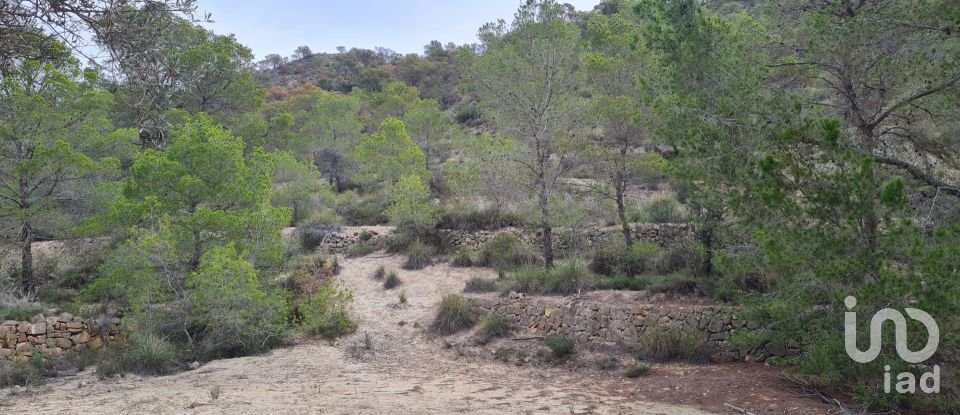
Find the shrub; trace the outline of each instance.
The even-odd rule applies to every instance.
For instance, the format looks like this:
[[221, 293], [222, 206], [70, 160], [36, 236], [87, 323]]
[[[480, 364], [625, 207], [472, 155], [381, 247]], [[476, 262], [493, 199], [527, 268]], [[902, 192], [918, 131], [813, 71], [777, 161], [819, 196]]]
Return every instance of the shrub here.
[[460, 295], [454, 294], [450, 294], [443, 297], [440, 304], [438, 313], [434, 323], [434, 327], [439, 334], [448, 335], [472, 327], [476, 322], [472, 301]]
[[359, 196], [356, 192], [351, 190], [343, 193], [339, 195], [336, 204], [336, 213], [342, 217], [347, 225], [379, 225], [387, 223], [388, 219], [385, 213], [387, 207], [385, 198], [379, 195]]
[[440, 220], [439, 227], [443, 229], [450, 229], [468, 231], [491, 230], [496, 230], [510, 226], [523, 226], [524, 222], [521, 217], [515, 214], [501, 211], [493, 208], [479, 209], [462, 206], [452, 206], [446, 210]]
[[175, 361], [176, 355], [176, 350], [173, 344], [154, 334], [150, 333], [138, 333], [132, 337], [128, 348], [125, 352], [127, 360], [126, 363], [129, 368], [137, 373], [149, 375], [158, 375], [166, 373], [170, 371]]
[[358, 236], [359, 240], [362, 242], [366, 242], [370, 241], [373, 237], [375, 235], [369, 231], [363, 230]]
[[602, 371], [607, 371], [615, 369], [619, 366], [619, 361], [615, 357], [611, 356], [606, 356], [598, 359], [597, 364], [598, 369]]
[[465, 284], [464, 292], [469, 293], [476, 293], [493, 292], [497, 290], [497, 282], [491, 279], [487, 279], [479, 276], [473, 276]]
[[408, 300], [407, 296], [405, 291], [401, 291], [399, 294], [398, 299], [400, 304], [406, 304]]
[[631, 276], [637, 276], [651, 271], [655, 271], [661, 253], [661, 249], [658, 245], [651, 243], [635, 242], [626, 252], [620, 273]]
[[695, 275], [699, 274], [703, 265], [703, 256], [700, 249], [696, 247], [680, 246], [675, 246], [664, 251], [661, 255], [656, 268], [659, 273], [664, 274], [668, 274], [685, 270], [689, 270]]
[[525, 266], [517, 270], [509, 275], [501, 286], [501, 292], [506, 293], [513, 291], [520, 293], [538, 293], [542, 291], [546, 277], [546, 271], [539, 267], [535, 266]]
[[625, 243], [618, 238], [613, 242], [607, 243], [595, 249], [593, 253], [593, 257], [590, 264], [590, 269], [594, 272], [601, 275], [610, 276], [615, 275], [621, 271], [623, 267], [623, 260], [626, 255], [626, 250]]
[[113, 348], [104, 348], [100, 353], [96, 368], [96, 373], [98, 377], [102, 379], [118, 375], [122, 375], [130, 371], [132, 367], [128, 354], [124, 350]]
[[330, 234], [342, 231], [339, 226], [321, 222], [312, 222], [301, 226], [296, 230], [297, 236], [303, 249], [309, 252], [314, 250], [321, 245]]
[[42, 372], [35, 365], [24, 362], [19, 362], [15, 363], [10, 361], [0, 360], [0, 388], [4, 388], [12, 386], [32, 386], [42, 384], [44, 381]]
[[592, 283], [592, 275], [583, 267], [575, 261], [571, 261], [547, 271], [541, 293], [547, 293], [569, 295], [590, 287]]
[[595, 288], [607, 290], [625, 290], [638, 291], [646, 289], [649, 285], [649, 280], [642, 278], [623, 276], [622, 275], [609, 278], [603, 278], [598, 280]]
[[654, 293], [663, 293], [673, 295], [705, 295], [708, 291], [698, 280], [681, 274], [675, 274], [658, 279], [650, 285], [649, 290]]
[[544, 343], [550, 350], [554, 359], [562, 359], [567, 357], [573, 353], [575, 348], [575, 342], [568, 337], [556, 334], [545, 336]]
[[384, 279], [386, 275], [386, 271], [384, 266], [379, 266], [375, 271], [371, 277], [375, 280], [382, 280]]
[[666, 362], [673, 361], [686, 361], [694, 363], [708, 363], [712, 357], [712, 351], [709, 347], [704, 334], [691, 330], [673, 330], [663, 327], [656, 327], [649, 329], [640, 336], [637, 354], [638, 358], [649, 360]]
[[347, 249], [346, 253], [346, 257], [351, 258], [361, 257], [366, 256], [376, 251], [376, 247], [370, 244], [363, 243], [359, 243], [351, 246]]
[[383, 283], [383, 289], [389, 290], [395, 288], [401, 284], [401, 281], [397, 275], [396, 271], [391, 271], [387, 276]]
[[196, 353], [202, 357], [225, 357], [262, 351], [281, 340], [284, 333], [287, 310], [286, 301], [279, 292], [265, 291], [257, 277], [256, 269], [238, 253], [232, 244], [224, 247], [213, 248], [202, 257], [198, 269], [187, 277], [186, 284], [192, 291], [189, 296], [193, 307], [188, 313], [196, 330]]
[[477, 341], [480, 344], [485, 344], [493, 339], [508, 336], [512, 330], [512, 326], [508, 320], [502, 315], [498, 313], [490, 313], [480, 322], [480, 330], [478, 334]]
[[677, 223], [686, 221], [681, 207], [672, 196], [666, 195], [655, 198], [649, 202], [643, 207], [641, 215], [645, 221], [653, 223]]
[[339, 264], [336, 256], [330, 256], [318, 254], [307, 256], [300, 259], [294, 268], [290, 282], [293, 285], [289, 287], [294, 293], [301, 294], [311, 294], [317, 290], [322, 285], [331, 280], [333, 276], [339, 273]]
[[411, 244], [406, 248], [407, 259], [401, 268], [408, 270], [420, 270], [432, 264], [432, 256], [434, 252], [430, 246], [424, 244], [418, 239]]
[[28, 321], [35, 315], [43, 313], [44, 309], [40, 305], [33, 303], [26, 303], [22, 304], [18, 304], [17, 306], [8, 308], [0, 305], [0, 321], [12, 320], [19, 321]]
[[624, 373], [625, 377], [630, 378], [635, 378], [645, 376], [649, 373], [650, 367], [646, 363], [639, 362], [630, 366]]
[[451, 263], [452, 266], [455, 267], [467, 268], [473, 266], [473, 261], [471, 257], [469, 252], [465, 249], [461, 249], [457, 251], [456, 255]]
[[530, 247], [520, 241], [518, 237], [512, 233], [508, 232], [501, 232], [492, 239], [485, 243], [480, 252], [479, 265], [486, 267], [509, 269], [515, 269], [527, 265], [532, 265], [539, 264], [540, 260]]
[[314, 294], [309, 297], [299, 306], [299, 310], [302, 315], [302, 325], [309, 333], [316, 334], [331, 338], [338, 337], [352, 331], [356, 325], [350, 320], [347, 314], [347, 308], [352, 300], [352, 292], [337, 286], [330, 281]]

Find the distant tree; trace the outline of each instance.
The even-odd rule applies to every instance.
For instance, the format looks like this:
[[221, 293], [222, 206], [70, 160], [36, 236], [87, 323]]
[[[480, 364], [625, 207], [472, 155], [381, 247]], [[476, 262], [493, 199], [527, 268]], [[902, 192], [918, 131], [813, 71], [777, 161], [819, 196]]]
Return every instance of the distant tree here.
[[67, 236], [70, 228], [90, 212], [88, 203], [95, 185], [100, 180], [110, 178], [119, 171], [118, 157], [128, 158], [131, 153], [131, 131], [114, 132], [108, 118], [111, 95], [98, 87], [99, 80], [93, 71], [82, 71], [75, 60], [44, 62], [28, 60], [10, 68], [0, 82], [0, 239], [17, 246], [21, 254], [20, 269], [20, 287], [27, 293], [34, 293], [38, 282], [34, 277], [32, 244], [37, 240]]
[[286, 64], [288, 60], [284, 57], [278, 54], [268, 54], [259, 62], [259, 66], [261, 70], [279, 71], [282, 66]]
[[493, 121], [502, 134], [516, 136], [523, 145], [522, 151], [513, 158], [527, 179], [528, 188], [536, 198], [539, 209], [539, 225], [542, 231], [543, 253], [547, 267], [552, 267], [554, 258], [552, 246], [553, 228], [550, 200], [557, 192], [558, 179], [569, 167], [576, 116], [580, 113], [577, 72], [580, 49], [580, 34], [578, 28], [570, 22], [570, 7], [548, 0], [527, 2], [521, 6], [511, 26], [502, 21], [485, 25], [481, 30], [485, 51], [476, 61], [471, 72], [481, 101], [493, 116]]
[[317, 139], [312, 144], [313, 161], [317, 167], [328, 179], [330, 185], [341, 191], [348, 179], [350, 152], [357, 143], [363, 128], [363, 122], [359, 119], [360, 103], [356, 97], [342, 95], [334, 93], [324, 93], [317, 98], [316, 111], [306, 123], [304, 132]]
[[411, 139], [407, 133], [404, 123], [395, 117], [384, 120], [376, 134], [362, 137], [352, 154], [353, 159], [358, 166], [357, 179], [372, 185], [380, 185], [386, 188], [390, 188], [402, 178], [412, 176], [419, 178], [423, 184], [430, 179], [430, 174], [426, 168], [423, 152]]
[[308, 58], [312, 56], [313, 52], [309, 46], [304, 45], [296, 48], [294, 52], [292, 57], [294, 60], [298, 60]]

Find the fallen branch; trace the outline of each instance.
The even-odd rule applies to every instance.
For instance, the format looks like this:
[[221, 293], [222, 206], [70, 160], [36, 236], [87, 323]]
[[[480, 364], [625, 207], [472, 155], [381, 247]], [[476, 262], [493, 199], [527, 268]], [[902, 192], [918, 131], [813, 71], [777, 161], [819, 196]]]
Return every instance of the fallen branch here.
[[541, 340], [545, 338], [542, 336], [531, 336], [529, 337], [519, 337], [513, 338], [510, 340], [518, 341], [537, 340]]
[[739, 413], [743, 415], [755, 415], [755, 414], [744, 409], [730, 404], [729, 403], [725, 403], [724, 405]]

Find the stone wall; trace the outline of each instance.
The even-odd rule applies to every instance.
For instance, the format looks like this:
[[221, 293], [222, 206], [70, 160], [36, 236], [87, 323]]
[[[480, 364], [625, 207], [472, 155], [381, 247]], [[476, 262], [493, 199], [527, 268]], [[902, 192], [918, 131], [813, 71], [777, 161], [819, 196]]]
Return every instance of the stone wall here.
[[653, 328], [685, 332], [693, 331], [700, 332], [716, 352], [714, 358], [729, 360], [751, 360], [762, 361], [772, 356], [783, 356], [800, 352], [797, 344], [770, 344], [753, 349], [739, 347], [729, 340], [733, 334], [743, 330], [749, 331], [761, 329], [761, 324], [741, 319], [734, 308], [713, 305], [671, 306], [652, 304], [609, 304], [604, 302], [553, 297], [531, 297], [515, 294], [507, 298], [493, 298], [479, 297], [475, 299], [478, 306], [485, 312], [497, 312], [513, 322], [516, 326], [524, 328], [535, 334], [561, 334], [571, 337], [579, 343], [603, 346], [617, 345], [632, 350], [638, 349], [641, 336]]
[[[455, 248], [463, 248], [471, 250], [478, 250], [488, 241], [500, 233], [509, 232], [517, 235], [519, 239], [533, 246], [539, 246], [543, 234], [537, 230], [511, 227], [498, 230], [469, 231], [445, 229], [438, 230], [441, 238]], [[334, 233], [327, 237], [320, 249], [330, 253], [345, 253], [351, 246], [362, 242], [381, 247], [386, 239], [393, 231], [393, 227], [379, 226], [369, 227], [346, 227], [340, 232]], [[673, 246], [692, 236], [693, 228], [690, 224], [634, 224], [631, 231], [636, 241], [654, 243], [664, 247]], [[568, 249], [573, 245], [581, 249], [590, 248], [607, 242], [614, 238], [622, 238], [621, 227], [606, 227], [600, 228], [592, 227], [571, 235], [563, 229], [556, 229], [553, 238], [554, 249], [562, 251]], [[367, 241], [362, 241], [361, 237], [365, 233], [370, 236]]]
[[0, 324], [0, 360], [26, 361], [30, 359], [35, 349], [47, 358], [57, 358], [68, 352], [99, 348], [119, 334], [119, 318], [107, 318], [99, 320], [78, 318], [67, 312], [55, 317], [36, 316], [29, 321], [6, 321]]

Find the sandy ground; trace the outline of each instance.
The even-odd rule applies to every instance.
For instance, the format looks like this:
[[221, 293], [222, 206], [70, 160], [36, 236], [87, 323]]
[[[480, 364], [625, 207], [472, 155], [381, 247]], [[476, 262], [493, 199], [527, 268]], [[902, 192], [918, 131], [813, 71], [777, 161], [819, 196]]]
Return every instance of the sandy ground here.
[[[496, 414], [624, 414], [697, 415], [728, 412], [722, 402], [765, 404], [769, 401], [780, 405], [777, 410], [754, 413], [813, 414], [820, 410], [796, 410], [807, 406], [807, 401], [792, 402], [768, 384], [775, 372], [752, 371], [759, 366], [656, 367], [650, 377], [635, 379], [582, 366], [516, 365], [494, 361], [487, 350], [466, 345], [467, 334], [440, 339], [426, 332], [442, 295], [461, 291], [466, 280], [475, 274], [494, 277], [492, 270], [452, 268], [442, 263], [420, 271], [400, 271], [401, 257], [376, 254], [364, 258], [343, 260], [339, 279], [354, 292], [353, 316], [360, 326], [357, 332], [332, 343], [318, 339], [308, 339], [265, 355], [215, 361], [192, 370], [165, 377], [130, 376], [99, 381], [90, 369], [76, 376], [50, 380], [43, 388], [15, 394], [0, 390], [1, 413], [202, 414], [436, 414], [459, 413]], [[388, 292], [369, 276], [380, 266], [398, 270], [402, 285]], [[406, 304], [398, 303], [401, 290], [409, 298]]]

